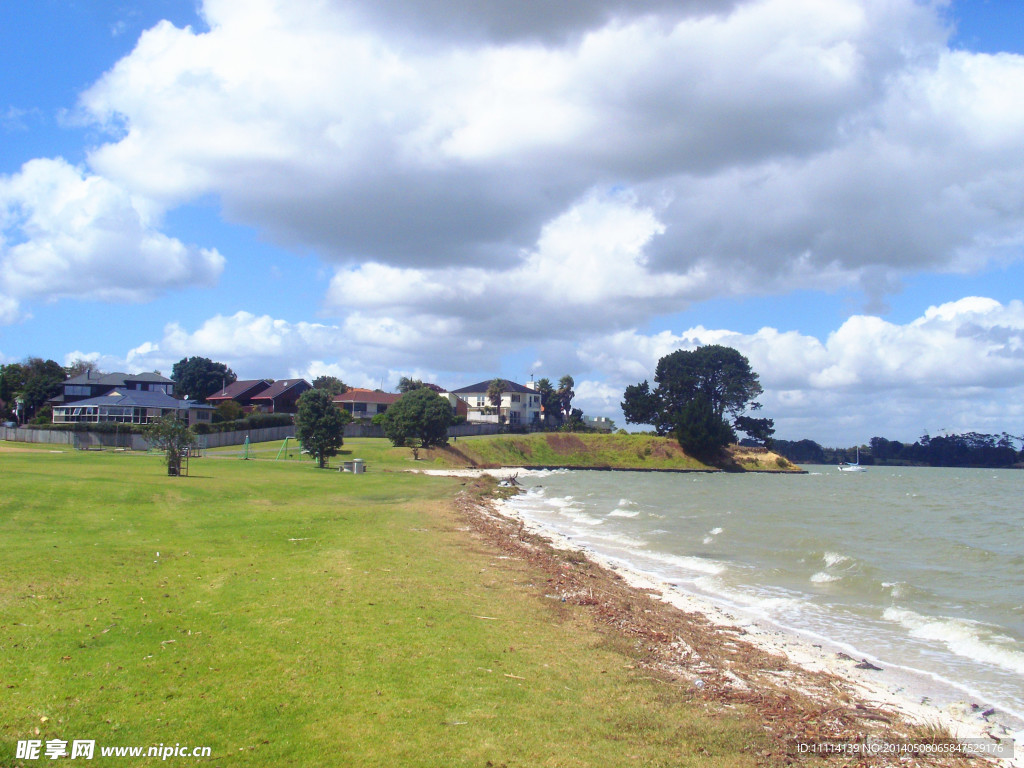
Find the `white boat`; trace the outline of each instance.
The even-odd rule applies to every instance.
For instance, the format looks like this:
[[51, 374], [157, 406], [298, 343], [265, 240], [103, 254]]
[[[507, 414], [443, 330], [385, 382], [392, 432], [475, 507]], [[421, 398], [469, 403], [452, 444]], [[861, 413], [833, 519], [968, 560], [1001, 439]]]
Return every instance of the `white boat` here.
[[857, 459], [855, 463], [843, 462], [839, 464], [838, 469], [842, 472], [862, 472], [866, 471], [866, 468], [860, 465], [859, 454], [859, 446], [857, 449]]

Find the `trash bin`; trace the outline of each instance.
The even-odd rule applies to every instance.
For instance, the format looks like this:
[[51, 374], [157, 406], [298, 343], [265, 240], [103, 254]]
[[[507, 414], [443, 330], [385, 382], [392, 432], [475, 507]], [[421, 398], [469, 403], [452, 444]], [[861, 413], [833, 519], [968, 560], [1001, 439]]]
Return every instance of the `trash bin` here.
[[354, 459], [352, 462], [352, 472], [356, 474], [365, 473], [365, 468], [364, 461], [361, 459]]

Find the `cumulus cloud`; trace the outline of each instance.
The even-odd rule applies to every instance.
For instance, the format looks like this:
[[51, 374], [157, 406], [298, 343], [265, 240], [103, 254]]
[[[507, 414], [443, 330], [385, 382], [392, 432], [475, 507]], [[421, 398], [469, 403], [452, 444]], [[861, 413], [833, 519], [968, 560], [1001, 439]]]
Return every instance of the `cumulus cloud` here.
[[60, 159], [40, 159], [27, 162], [18, 173], [0, 178], [0, 286], [6, 298], [0, 300], [0, 320], [16, 313], [16, 300], [34, 298], [73, 298], [132, 302], [145, 301], [168, 289], [213, 284], [223, 269], [224, 259], [217, 251], [188, 246], [160, 232], [152, 209], [144, 200], [137, 199], [109, 180], [77, 168]]
[[[430, 379], [439, 371], [465, 370], [468, 364], [497, 365], [498, 353], [484, 354], [473, 340], [453, 341], [452, 329], [430, 324], [415, 326], [363, 318], [355, 313], [340, 325], [290, 321], [242, 311], [229, 316], [215, 315], [191, 332], [175, 322], [166, 325], [162, 338], [145, 342], [130, 350], [122, 364], [130, 370], [168, 370], [183, 357], [198, 355], [225, 362], [242, 377], [267, 377], [337, 375], [349, 384], [379, 386], [382, 378], [385, 386], [393, 385], [401, 375], [416, 375]], [[425, 358], [432, 362], [426, 369], [419, 365]]]
[[[460, 3], [458, 11], [434, 0], [404, 0], [397, 6], [366, 2], [205, 0], [205, 31], [159, 24], [82, 97], [82, 111], [115, 135], [88, 156], [93, 168], [135, 192], [170, 205], [214, 193], [231, 219], [252, 225], [288, 247], [307, 248], [343, 265], [328, 294], [327, 304], [402, 323], [432, 318], [472, 327], [482, 303], [527, 332], [520, 306], [528, 287], [538, 297], [529, 314], [536, 322], [605, 332], [705, 297], [859, 285], [879, 308], [909, 270], [975, 270], [996, 259], [1017, 258], [1024, 233], [1024, 110], [1015, 96], [1024, 86], [1024, 58], [951, 51], [937, 7], [908, 0], [637, 2], [522, 3], [512, 15], [504, 2]], [[623, 260], [587, 236], [583, 226], [601, 227], [626, 255]], [[557, 249], [569, 253], [574, 279], [552, 276]], [[612, 309], [607, 302], [612, 282], [626, 292]], [[577, 243], [553, 243], [558, 232], [573, 232]], [[553, 278], [567, 301], [549, 301]], [[596, 207], [616, 220], [594, 222]], [[594, 203], [618, 195], [630, 203]]]

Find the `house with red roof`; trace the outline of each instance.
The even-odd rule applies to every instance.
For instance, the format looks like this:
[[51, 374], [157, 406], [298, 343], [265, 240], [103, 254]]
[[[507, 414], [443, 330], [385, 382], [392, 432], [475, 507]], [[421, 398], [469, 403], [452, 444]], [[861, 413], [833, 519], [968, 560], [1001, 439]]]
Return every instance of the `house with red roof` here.
[[387, 408], [399, 400], [403, 395], [361, 388], [353, 388], [342, 394], [334, 396], [333, 401], [337, 407], [342, 408], [348, 412], [357, 420], [371, 420], [375, 415], [386, 412]]

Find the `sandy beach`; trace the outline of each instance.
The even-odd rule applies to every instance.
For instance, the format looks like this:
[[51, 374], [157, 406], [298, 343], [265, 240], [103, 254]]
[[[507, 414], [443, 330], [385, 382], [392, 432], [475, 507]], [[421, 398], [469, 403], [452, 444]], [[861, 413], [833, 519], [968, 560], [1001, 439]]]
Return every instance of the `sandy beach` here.
[[[1016, 733], [979, 705], [967, 700], [942, 709], [921, 698], [895, 670], [886, 669], [828, 646], [728, 611], [708, 600], [614, 563], [520, 517], [510, 505], [498, 501], [482, 506], [464, 499], [462, 506], [474, 529], [511, 555], [536, 561], [552, 573], [546, 596], [589, 607], [608, 628], [625, 633], [643, 644], [646, 666], [677, 680], [695, 695], [757, 708], [788, 759], [798, 759], [825, 742], [861, 742], [877, 739], [881, 749], [917, 749], [921, 741], [942, 732], [959, 740], [1005, 741], [1015, 736], [1019, 745], [1024, 733]], [[857, 765], [962, 765], [962, 758], [893, 756], [849, 753]], [[508, 469], [426, 471], [431, 474], [477, 477], [484, 474], [503, 479], [528, 470]], [[993, 765], [1024, 767], [1024, 749], [1018, 746], [1014, 757], [992, 758]]]

